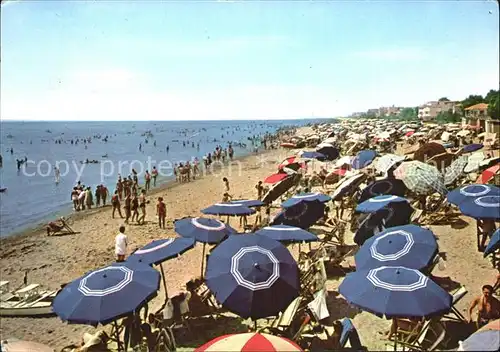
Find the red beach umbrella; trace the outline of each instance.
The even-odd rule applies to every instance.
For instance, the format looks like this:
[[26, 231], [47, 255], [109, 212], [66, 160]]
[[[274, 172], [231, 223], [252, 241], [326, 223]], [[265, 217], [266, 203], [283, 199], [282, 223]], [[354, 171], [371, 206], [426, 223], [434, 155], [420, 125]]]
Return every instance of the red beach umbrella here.
[[273, 184], [274, 184], [280, 181], [289, 176], [288, 174], [284, 173], [278, 173], [268, 176], [264, 181], [264, 183]]
[[281, 145], [280, 146], [284, 148], [288, 148], [291, 149], [296, 148], [296, 145], [292, 143], [281, 143]]
[[489, 182], [495, 175], [500, 173], [500, 163], [498, 164], [493, 166], [485, 170], [479, 177], [476, 182], [477, 183], [481, 184], [485, 184]]
[[406, 133], [405, 136], [408, 137], [412, 136], [415, 132], [416, 131], [410, 131]]
[[256, 333], [251, 333], [231, 334], [218, 337], [212, 340], [195, 350], [195, 352], [224, 351], [249, 351], [256, 352], [287, 351], [304, 351], [294, 342], [285, 338], [262, 333]]

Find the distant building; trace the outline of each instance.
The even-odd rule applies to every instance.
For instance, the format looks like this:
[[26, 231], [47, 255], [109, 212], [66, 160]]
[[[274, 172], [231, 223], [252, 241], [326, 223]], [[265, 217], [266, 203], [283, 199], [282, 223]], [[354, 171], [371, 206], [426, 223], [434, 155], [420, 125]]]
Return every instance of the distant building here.
[[418, 117], [423, 121], [431, 121], [435, 119], [441, 112], [445, 112], [458, 113], [461, 111], [460, 103], [451, 101], [431, 101], [419, 107], [418, 112]]
[[468, 126], [471, 128], [482, 129], [486, 132], [497, 132], [498, 126], [497, 121], [492, 121], [488, 113], [488, 104], [484, 103], [479, 103], [464, 109], [465, 116], [462, 120], [462, 126]]

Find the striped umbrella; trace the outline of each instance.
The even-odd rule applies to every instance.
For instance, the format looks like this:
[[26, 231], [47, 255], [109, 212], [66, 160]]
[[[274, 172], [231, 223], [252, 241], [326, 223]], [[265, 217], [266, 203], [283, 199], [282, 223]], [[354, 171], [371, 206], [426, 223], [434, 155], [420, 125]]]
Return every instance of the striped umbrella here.
[[282, 337], [261, 333], [243, 333], [239, 334], [231, 334], [218, 337], [210, 341], [202, 346], [195, 349], [195, 352], [224, 351], [252, 351], [256, 352], [287, 351], [303, 351], [297, 344], [290, 340]]
[[468, 162], [468, 157], [466, 156], [462, 156], [452, 162], [451, 166], [446, 167], [443, 173], [444, 175], [444, 182], [446, 186], [450, 185], [457, 180], [460, 176], [464, 174], [464, 168], [467, 166]]
[[384, 174], [394, 166], [398, 163], [403, 162], [406, 158], [407, 157], [394, 154], [386, 154], [376, 159], [375, 164], [375, 170], [381, 173]]
[[409, 162], [406, 162], [400, 165], [394, 172], [395, 177], [403, 181], [407, 188], [417, 194], [426, 195], [436, 192], [443, 194], [448, 192], [445, 186], [443, 175], [433, 166], [417, 161], [413, 161]]
[[480, 184], [485, 184], [495, 177], [495, 175], [500, 174], [500, 164], [497, 164], [485, 170], [479, 177], [476, 182]]

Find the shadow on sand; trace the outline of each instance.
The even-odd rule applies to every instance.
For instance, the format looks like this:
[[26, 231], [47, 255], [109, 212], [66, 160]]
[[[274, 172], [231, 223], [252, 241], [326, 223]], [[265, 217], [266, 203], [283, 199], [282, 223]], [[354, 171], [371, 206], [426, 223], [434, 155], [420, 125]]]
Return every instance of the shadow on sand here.
[[327, 301], [327, 305], [330, 315], [330, 319], [335, 320], [343, 319], [344, 318], [348, 318], [352, 319], [358, 314], [362, 311], [352, 306], [342, 297], [341, 297], [339, 293], [335, 291], [328, 291]]

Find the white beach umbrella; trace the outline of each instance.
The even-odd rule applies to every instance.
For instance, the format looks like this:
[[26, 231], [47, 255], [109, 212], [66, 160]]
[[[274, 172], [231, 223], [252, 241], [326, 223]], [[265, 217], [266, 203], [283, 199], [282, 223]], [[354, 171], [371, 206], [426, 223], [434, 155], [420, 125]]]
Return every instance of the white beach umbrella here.
[[481, 164], [481, 162], [485, 160], [485, 157], [483, 152], [477, 152], [469, 156], [467, 165], [464, 169], [465, 174], [466, 173], [470, 173], [475, 171], [479, 169]]

